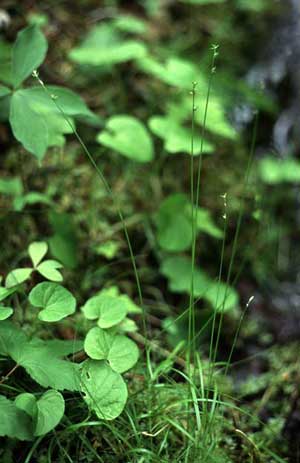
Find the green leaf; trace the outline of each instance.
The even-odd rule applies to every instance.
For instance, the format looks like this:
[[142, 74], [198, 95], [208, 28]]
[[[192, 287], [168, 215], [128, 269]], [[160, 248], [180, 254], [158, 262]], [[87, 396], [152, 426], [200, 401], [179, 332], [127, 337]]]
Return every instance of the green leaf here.
[[181, 89], [191, 90], [193, 82], [197, 82], [200, 88], [207, 88], [207, 81], [192, 62], [175, 57], [169, 57], [165, 63], [161, 63], [153, 58], [147, 56], [147, 57], [138, 60], [137, 64], [140, 69], [146, 73], [154, 76], [166, 84], [178, 87]]
[[37, 26], [29, 26], [18, 33], [17, 39], [12, 50], [12, 69], [14, 77], [14, 84], [16, 88], [31, 74], [33, 70], [37, 69], [42, 62], [44, 61], [48, 47], [46, 38]]
[[82, 308], [83, 313], [87, 319], [98, 319], [98, 325], [104, 329], [109, 328], [118, 324], [126, 317], [127, 311], [126, 303], [118, 297], [111, 296], [105, 295], [100, 294], [89, 299]]
[[[19, 142], [23, 144], [24, 148], [33, 154], [39, 159], [42, 159], [49, 144], [49, 134], [46, 119], [33, 108], [32, 103], [27, 97], [24, 91], [19, 91], [14, 93], [11, 100], [10, 110], [10, 114], [9, 118], [12, 130], [15, 137]], [[27, 117], [23, 117], [25, 113]]]
[[31, 423], [30, 418], [11, 401], [4, 396], [0, 395], [0, 413], [1, 417], [0, 424], [0, 436], [7, 436], [11, 438], [16, 438], [22, 440], [31, 440], [32, 436], [32, 432], [31, 431], [32, 427]]
[[[188, 250], [192, 243], [192, 206], [186, 195], [178, 193], [171, 195], [162, 201], [158, 211], [154, 218], [157, 228], [157, 239], [160, 246], [164, 249], [171, 252]], [[194, 219], [196, 219], [197, 231], [202, 231], [216, 238], [222, 238], [222, 232], [214, 223], [209, 213], [206, 209], [194, 207]]]
[[79, 391], [79, 375], [80, 365], [60, 358], [61, 353], [57, 346], [51, 349], [52, 346], [50, 341], [45, 342], [39, 339], [32, 339], [30, 342], [22, 330], [6, 320], [0, 323], [0, 354], [4, 356], [9, 356], [18, 364], [26, 370], [26, 371], [37, 383], [46, 388], [50, 387], [59, 390]]
[[[164, 140], [164, 149], [171, 154], [184, 152], [190, 154], [191, 154], [191, 145], [192, 133], [191, 129], [186, 128], [182, 126], [175, 120], [170, 117], [154, 116], [149, 120], [149, 126], [152, 132]], [[212, 153], [214, 150], [214, 146], [206, 140], [202, 140], [200, 136], [194, 134], [193, 141], [193, 155], [198, 155], [202, 153]]]
[[120, 374], [112, 370], [111, 367], [104, 362], [88, 360], [84, 364], [81, 377], [81, 388], [84, 395], [84, 399], [91, 410], [93, 410], [100, 419], [108, 420], [112, 420], [119, 416], [123, 410], [126, 403], [128, 394], [126, 385]]
[[22, 410], [23, 411], [29, 416], [32, 418], [35, 418], [37, 413], [36, 400], [34, 394], [28, 393], [21, 393], [16, 397], [14, 402], [18, 409]]
[[[10, 111], [10, 122], [14, 135], [18, 141], [22, 143], [24, 147], [39, 159], [42, 159], [46, 151], [49, 146], [62, 146], [64, 143], [64, 134], [72, 133], [75, 127], [73, 119], [86, 116], [89, 117], [94, 116], [80, 97], [70, 90], [61, 87], [53, 86], [48, 86], [46, 91], [40, 87], [34, 87], [24, 90], [19, 90], [13, 94]], [[58, 106], [54, 103], [54, 99]]]
[[203, 5], [216, 4], [223, 3], [227, 0], [181, 0], [182, 2], [197, 5]]
[[90, 358], [97, 360], [107, 360], [109, 363], [112, 369], [119, 373], [123, 373], [133, 367], [136, 363], [138, 359], [139, 353], [138, 349], [135, 343], [127, 337], [122, 335], [116, 335], [98, 327], [94, 327], [87, 334], [84, 344], [85, 351]]
[[258, 166], [260, 178], [266, 183], [269, 184], [274, 185], [282, 183], [300, 183], [300, 162], [295, 159], [288, 158], [284, 159], [275, 159], [270, 157], [266, 157], [260, 161]]
[[65, 406], [63, 396], [55, 390], [50, 390], [46, 392], [37, 400], [33, 394], [27, 393], [23, 393], [18, 395], [15, 400], [15, 403], [18, 408], [28, 414], [32, 418], [33, 424], [33, 436], [41, 436], [46, 434], [57, 426], [64, 414]]
[[56, 322], [75, 312], [76, 305], [76, 301], [73, 295], [65, 288], [55, 283], [43, 282], [34, 287], [29, 294], [29, 302], [35, 307], [42, 308], [38, 316], [40, 320], [48, 322]]
[[120, 15], [120, 13], [113, 22], [113, 26], [118, 29], [125, 32], [129, 33], [138, 34], [142, 34], [146, 32], [147, 28], [145, 21], [142, 20], [134, 16], [130, 15]]
[[143, 57], [146, 53], [146, 49], [144, 44], [138, 41], [130, 40], [126, 40], [115, 30], [111, 24], [104, 24], [95, 27], [91, 30], [82, 44], [72, 50], [69, 55], [72, 60], [81, 64], [88, 64], [98, 66], [111, 66], [111, 65]]
[[139, 120], [131, 116], [123, 115], [118, 115], [110, 118], [106, 124], [106, 128], [97, 137], [97, 141], [105, 146], [114, 150], [128, 158], [140, 162], [147, 162], [152, 160], [154, 156], [152, 140], [147, 130]]
[[36, 424], [34, 434], [36, 436], [41, 436], [46, 434], [57, 426], [57, 425], [61, 420], [64, 414], [65, 404], [63, 396], [58, 392], [54, 390], [49, 390], [41, 396], [41, 398], [36, 402], [37, 408], [37, 413]]
[[0, 305], [0, 321], [2, 321], [8, 318], [13, 314], [13, 310], [12, 308]]
[[165, 259], [162, 264], [161, 268], [161, 272], [169, 281], [169, 289], [174, 292], [190, 294], [192, 275], [194, 284], [193, 293], [195, 298], [202, 298], [210, 303], [213, 309], [220, 312], [232, 309], [238, 305], [238, 296], [235, 290], [225, 283], [212, 280], [203, 270], [195, 266], [193, 272], [191, 259], [181, 256], [173, 256]]
[[95, 249], [98, 255], [101, 255], [110, 260], [114, 258], [116, 255], [119, 249], [119, 244], [117, 241], [109, 240], [102, 244], [97, 246]]
[[32, 268], [19, 268], [12, 271], [8, 274], [6, 278], [5, 283], [6, 288], [10, 288], [20, 284], [26, 281], [30, 276], [33, 270]]
[[8, 87], [1, 85], [0, 86], [0, 98], [8, 95], [12, 92], [11, 91]]
[[57, 259], [62, 262], [64, 266], [73, 269], [77, 266], [78, 261], [77, 256], [77, 233], [76, 228], [72, 220], [72, 216], [70, 214], [62, 213], [58, 213], [51, 211], [49, 215], [49, 220], [55, 234], [49, 239], [49, 244], [52, 255]]
[[57, 269], [59, 269], [63, 267], [60, 263], [54, 260], [47, 260], [38, 265], [36, 269], [40, 274], [49, 280], [56, 282], [60, 282], [64, 279], [63, 278], [61, 274]]
[[29, 245], [28, 249], [29, 255], [32, 261], [34, 267], [35, 267], [39, 264], [46, 254], [48, 249], [48, 246], [46, 242], [34, 242]]
[[0, 287], [0, 301], [2, 301], [12, 294], [18, 289], [16, 288], [9, 288], [9, 289], [2, 287]]
[[26, 206], [28, 204], [32, 205], [33, 204], [39, 204], [37, 203], [44, 204], [50, 206], [54, 205], [53, 201], [45, 194], [38, 192], [33, 191], [24, 195], [16, 197], [13, 202], [14, 210], [18, 211], [22, 211]]
[[66, 340], [52, 339], [53, 340], [49, 340], [43, 341], [44, 345], [50, 350], [52, 354], [58, 357], [63, 357], [72, 354], [74, 354], [79, 351], [83, 349], [83, 341], [75, 339], [70, 340]]

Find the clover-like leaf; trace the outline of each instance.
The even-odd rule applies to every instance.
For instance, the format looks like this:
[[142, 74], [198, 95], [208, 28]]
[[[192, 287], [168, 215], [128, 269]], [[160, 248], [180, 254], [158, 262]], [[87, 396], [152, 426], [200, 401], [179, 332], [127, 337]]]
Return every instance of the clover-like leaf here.
[[118, 115], [110, 118], [106, 124], [105, 130], [100, 133], [97, 137], [97, 141], [105, 146], [114, 150], [126, 157], [141, 163], [151, 161], [154, 155], [153, 150], [153, 146], [151, 137], [144, 125], [139, 120], [134, 117], [126, 115]]
[[51, 281], [58, 282], [62, 282], [63, 278], [61, 274], [57, 269], [59, 269], [63, 267], [58, 261], [54, 260], [46, 260], [39, 264], [36, 269], [40, 274], [46, 278]]
[[48, 249], [48, 244], [45, 242], [34, 242], [29, 245], [28, 249], [29, 255], [32, 261], [34, 267], [35, 267], [39, 264], [46, 254]]
[[132, 340], [125, 336], [121, 335], [116, 335], [98, 327], [94, 327], [87, 334], [84, 344], [85, 351], [90, 358], [97, 360], [107, 360], [113, 370], [122, 373], [128, 370], [134, 366], [138, 359], [139, 353], [137, 346]]
[[59, 284], [53, 283], [43, 282], [34, 287], [29, 294], [29, 302], [35, 307], [43, 308], [39, 313], [38, 318], [43, 321], [50, 322], [56, 322], [74, 313], [76, 306], [76, 301], [73, 295], [65, 288]]
[[17, 39], [12, 50], [12, 68], [15, 87], [19, 86], [44, 60], [48, 48], [47, 41], [45, 37], [38, 27], [34, 26], [29, 26], [18, 33]]
[[11, 288], [20, 284], [26, 281], [30, 276], [33, 270], [32, 268], [19, 268], [9, 272], [9, 273], [6, 278], [5, 283], [6, 288]]
[[108, 420], [112, 420], [119, 416], [123, 410], [127, 399], [128, 394], [126, 385], [121, 375], [113, 370], [111, 368], [106, 362], [89, 360], [84, 363], [81, 378], [81, 389], [84, 395], [84, 399], [91, 410], [93, 410], [100, 419]]
[[12, 308], [0, 305], [0, 321], [4, 320], [8, 318], [13, 314], [13, 310]]

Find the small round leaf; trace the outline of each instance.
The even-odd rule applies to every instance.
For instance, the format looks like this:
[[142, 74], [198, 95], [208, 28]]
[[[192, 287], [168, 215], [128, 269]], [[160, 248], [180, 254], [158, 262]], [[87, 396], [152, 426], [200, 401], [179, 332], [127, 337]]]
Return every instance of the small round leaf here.
[[6, 288], [10, 288], [18, 285], [26, 281], [30, 276], [33, 270], [32, 268], [19, 268], [12, 271], [8, 274], [6, 278], [5, 283]]
[[13, 313], [13, 309], [9, 307], [3, 306], [0, 305], [0, 321], [4, 320], [10, 317]]
[[60, 263], [54, 260], [45, 260], [45, 261], [38, 265], [36, 269], [40, 274], [49, 280], [56, 282], [60, 282], [64, 279], [63, 278], [61, 274], [57, 269], [59, 269], [63, 267]]
[[35, 267], [39, 264], [46, 254], [48, 249], [48, 244], [45, 242], [34, 242], [29, 245], [28, 250], [31, 259], [34, 267]]

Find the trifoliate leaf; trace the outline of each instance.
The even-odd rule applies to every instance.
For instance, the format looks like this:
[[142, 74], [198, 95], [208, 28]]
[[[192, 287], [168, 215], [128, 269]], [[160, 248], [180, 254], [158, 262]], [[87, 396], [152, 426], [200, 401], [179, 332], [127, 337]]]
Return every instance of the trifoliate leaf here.
[[59, 269], [63, 267], [60, 263], [54, 260], [45, 260], [45, 261], [38, 265], [36, 269], [40, 274], [46, 278], [51, 281], [58, 282], [62, 282], [63, 278], [61, 274], [57, 269]]
[[34, 287], [29, 294], [29, 302], [35, 307], [43, 308], [39, 313], [38, 318], [43, 321], [52, 322], [58, 321], [69, 315], [74, 313], [76, 306], [76, 301], [73, 295], [65, 288], [55, 283], [43, 282]]
[[45, 37], [38, 27], [34, 26], [30, 26], [18, 33], [17, 39], [13, 47], [12, 54], [12, 68], [14, 79], [14, 84], [16, 88], [31, 74], [33, 70], [37, 69], [44, 60], [48, 48], [47, 41]]
[[91, 410], [93, 410], [100, 419], [108, 420], [112, 420], [121, 414], [126, 403], [128, 394], [126, 385], [120, 374], [112, 370], [110, 366], [105, 361], [97, 361], [89, 360], [84, 363], [81, 378], [81, 389], [84, 395], [84, 399]]
[[48, 249], [48, 244], [45, 242], [34, 242], [29, 245], [28, 250], [31, 259], [34, 267], [35, 267], [39, 264], [46, 254]]
[[122, 373], [128, 370], [134, 366], [138, 359], [139, 354], [138, 349], [135, 343], [127, 337], [122, 335], [116, 335], [98, 327], [93, 327], [88, 333], [85, 340], [84, 347], [85, 351], [90, 358], [97, 360], [107, 360], [113, 370]]
[[111, 117], [106, 124], [105, 130], [100, 133], [97, 137], [97, 141], [107, 147], [114, 150], [128, 158], [138, 162], [147, 162], [152, 160], [154, 155], [153, 150], [153, 146], [151, 137], [144, 125], [137, 119], [131, 116], [123, 115]]
[[33, 270], [32, 268], [20, 268], [12, 271], [8, 274], [6, 278], [5, 283], [6, 288], [11, 288], [24, 282], [29, 278]]

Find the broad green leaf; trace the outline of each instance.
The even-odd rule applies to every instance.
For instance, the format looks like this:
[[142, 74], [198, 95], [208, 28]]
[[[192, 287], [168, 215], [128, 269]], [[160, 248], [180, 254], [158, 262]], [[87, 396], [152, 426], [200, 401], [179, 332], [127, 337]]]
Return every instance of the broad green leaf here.
[[[24, 332], [13, 324], [7, 321], [0, 322], [0, 354], [4, 356], [9, 356], [18, 364], [23, 367], [26, 371], [37, 383], [46, 388], [50, 387], [54, 389], [60, 390], [79, 391], [79, 375], [80, 365], [60, 358], [62, 356], [56, 345], [52, 350], [51, 341], [45, 342], [39, 339], [28, 340]], [[65, 348], [63, 354], [65, 356]]]
[[192, 269], [192, 262], [189, 258], [181, 256], [173, 256], [165, 259], [161, 266], [161, 272], [169, 281], [169, 287], [172, 292], [185, 293], [189, 294], [191, 289], [191, 280], [193, 274], [193, 292], [195, 298], [202, 298], [210, 303], [213, 309], [217, 311], [226, 311], [232, 309], [238, 305], [238, 295], [234, 289], [222, 282], [214, 281], [202, 270], [196, 266]]
[[35, 267], [39, 264], [46, 254], [48, 249], [48, 246], [46, 242], [34, 242], [29, 245], [28, 249], [29, 255], [32, 261], [34, 267]]
[[144, 125], [137, 119], [131, 116], [123, 115], [111, 117], [106, 124], [105, 130], [100, 133], [97, 137], [97, 141], [107, 147], [114, 150], [128, 158], [140, 162], [147, 162], [152, 160], [154, 155], [153, 150], [153, 146], [151, 137]]
[[30, 419], [25, 412], [19, 409], [15, 404], [15, 403], [9, 400], [5, 396], [0, 395], [0, 413], [1, 417], [0, 424], [0, 436], [7, 436], [11, 438], [16, 438], [20, 440], [31, 440], [32, 436], [32, 425]]
[[[157, 239], [160, 246], [164, 249], [171, 252], [178, 251], [183, 251], [189, 249], [192, 243], [192, 222], [193, 218], [192, 211], [192, 206], [186, 195], [178, 193], [171, 195], [162, 201], [158, 211], [154, 218], [157, 228]], [[202, 231], [216, 238], [222, 238], [222, 231], [216, 227], [209, 213], [206, 209], [194, 207], [194, 221], [196, 218], [196, 231]]]
[[56, 282], [60, 282], [64, 279], [63, 278], [61, 274], [57, 269], [59, 269], [63, 267], [60, 263], [54, 260], [46, 260], [37, 266], [36, 270], [43, 276], [49, 280]]
[[0, 321], [2, 321], [8, 318], [13, 314], [13, 310], [12, 308], [0, 305]]
[[57, 425], [61, 420], [64, 414], [65, 404], [63, 396], [58, 392], [54, 390], [49, 390], [41, 396], [41, 398], [36, 402], [37, 408], [37, 413], [35, 429], [34, 434], [36, 436], [41, 436], [46, 434], [57, 426]]
[[12, 69], [14, 77], [14, 84], [16, 88], [44, 61], [48, 47], [46, 38], [37, 26], [29, 26], [18, 33], [17, 39], [13, 47], [12, 54]]
[[0, 86], [0, 98], [8, 95], [12, 92], [11, 91], [8, 87], [1, 85]]
[[87, 334], [84, 344], [85, 351], [90, 358], [97, 360], [107, 360], [113, 370], [122, 373], [128, 370], [134, 366], [138, 359], [139, 354], [138, 349], [135, 343], [127, 337], [122, 335], [116, 335], [98, 327], [94, 327]]
[[126, 317], [127, 311], [126, 303], [118, 297], [103, 295], [100, 294], [89, 299], [82, 308], [82, 310], [87, 319], [98, 319], [98, 325], [104, 329], [109, 328], [118, 324]]
[[8, 274], [6, 278], [5, 283], [6, 288], [10, 288], [20, 284], [28, 280], [33, 270], [32, 268], [19, 268], [12, 271]]
[[15, 400], [15, 403], [18, 408], [26, 413], [32, 418], [33, 427], [33, 436], [41, 436], [46, 434], [57, 426], [64, 414], [65, 405], [63, 397], [60, 393], [55, 390], [50, 390], [46, 392], [37, 400], [33, 394], [27, 393], [23, 393], [18, 395]]
[[71, 340], [67, 340], [51, 339], [53, 340], [49, 340], [43, 341], [44, 345], [52, 352], [52, 354], [58, 357], [62, 357], [70, 355], [70, 354], [74, 354], [79, 351], [83, 349], [83, 341], [75, 339]]
[[98, 66], [107, 66], [143, 57], [146, 53], [145, 45], [142, 42], [133, 40], [127, 40], [115, 30], [111, 24], [103, 24], [91, 30], [82, 44], [72, 50], [69, 55], [72, 60], [80, 64], [88, 64]]
[[[31, 101], [26, 96], [25, 91], [19, 91], [14, 93], [11, 100], [10, 113], [9, 119], [14, 136], [19, 142], [23, 144], [24, 148], [36, 156], [38, 159], [42, 159], [49, 144], [49, 133], [47, 123], [45, 117], [37, 112], [34, 108]], [[27, 117], [23, 117], [25, 113]]]
[[97, 361], [89, 360], [84, 363], [81, 378], [81, 389], [84, 395], [84, 399], [91, 410], [93, 410], [100, 419], [108, 420], [112, 420], [119, 416], [123, 410], [126, 403], [128, 394], [126, 385], [120, 374], [112, 370], [110, 366], [103, 361]]
[[[176, 57], [169, 57], [165, 63], [161, 63], [153, 58], [147, 56], [147, 57], [138, 60], [137, 64], [140, 69], [146, 73], [154, 76], [166, 84], [178, 87], [181, 89], [191, 90], [192, 88], [193, 82], [197, 82], [200, 88], [207, 88], [207, 82], [205, 78], [191, 61], [184, 60]], [[191, 101], [190, 103], [190, 109], [191, 107]]]
[[79, 96], [67, 89], [55, 86], [48, 86], [46, 91], [40, 87], [35, 87], [19, 90], [13, 94], [10, 112], [10, 122], [14, 135], [18, 141], [22, 143], [24, 147], [39, 159], [42, 159], [46, 151], [49, 146], [62, 146], [64, 143], [64, 134], [72, 133], [75, 127], [73, 118], [88, 116], [86, 117], [94, 116]]
[[258, 168], [260, 177], [265, 183], [274, 185], [282, 183], [300, 183], [300, 162], [295, 159], [290, 158], [282, 159], [275, 159], [270, 157], [266, 157], [260, 161]]
[[76, 301], [73, 295], [65, 288], [55, 283], [43, 282], [34, 287], [29, 294], [29, 302], [35, 307], [43, 308], [39, 313], [38, 318], [43, 321], [50, 322], [56, 322], [75, 312], [76, 305]]
[[205, 139], [202, 140], [200, 136], [192, 134], [192, 130], [182, 126], [175, 120], [170, 117], [154, 116], [149, 121], [149, 126], [153, 133], [164, 140], [164, 149], [170, 153], [179, 153], [184, 152], [190, 154], [192, 153], [191, 141], [193, 138], [193, 155], [198, 155], [202, 153], [212, 153], [214, 150], [214, 146]]

